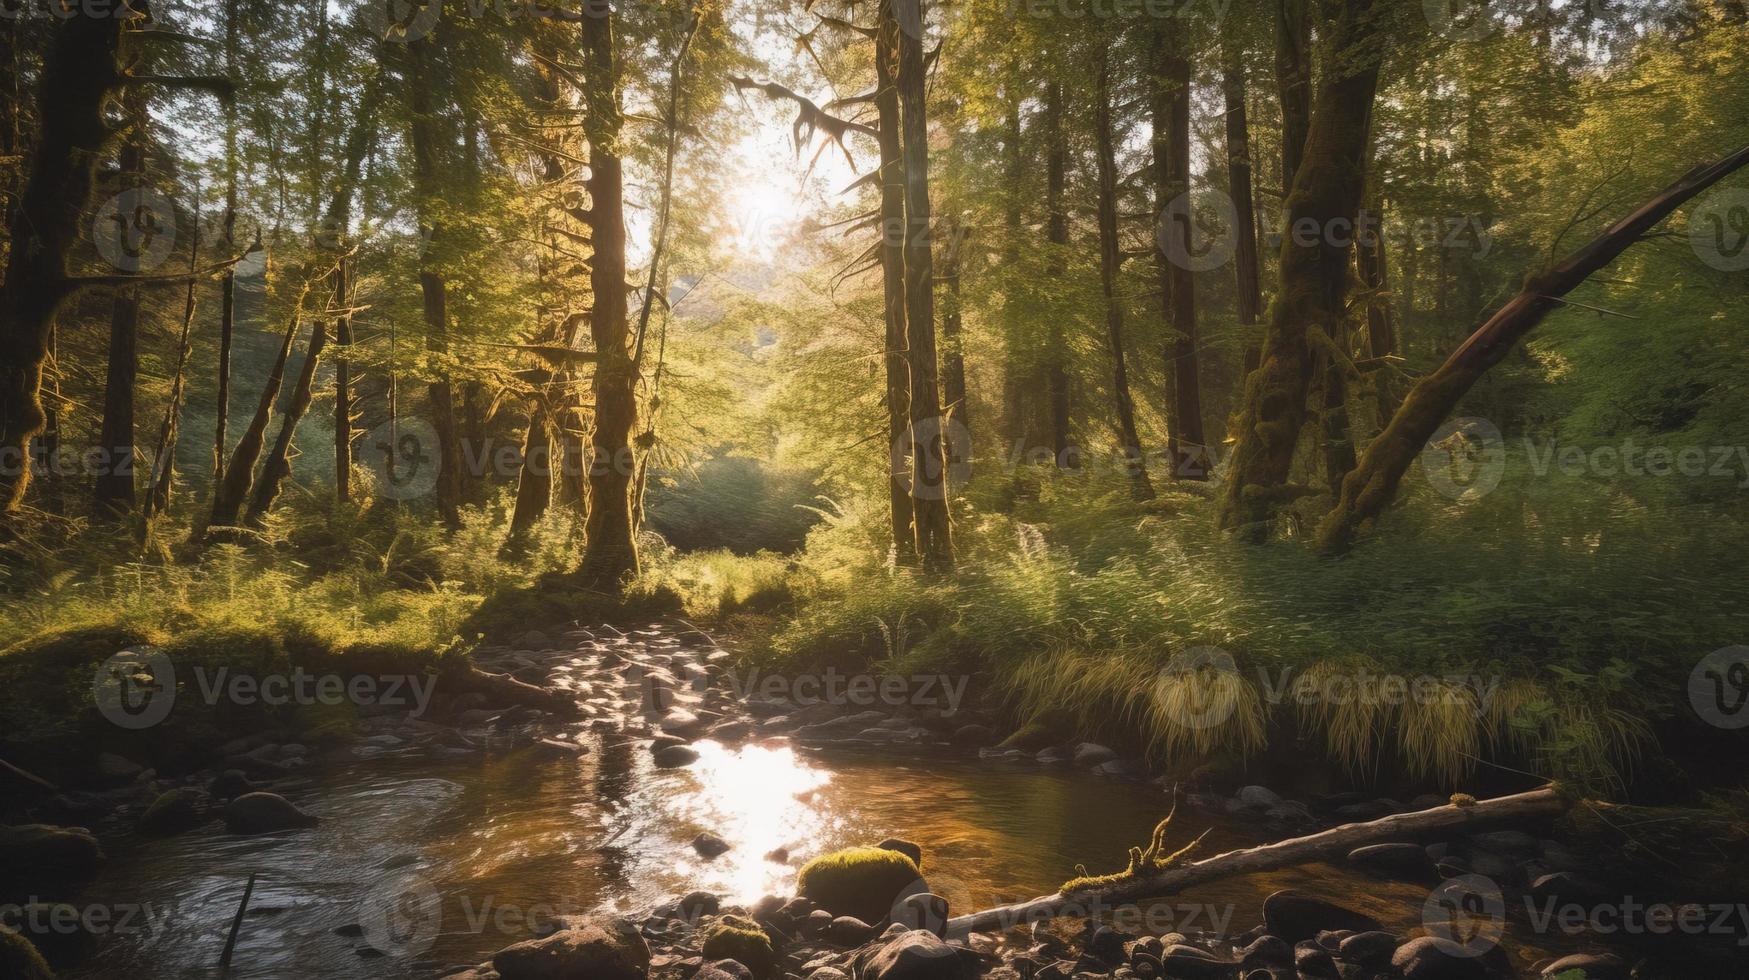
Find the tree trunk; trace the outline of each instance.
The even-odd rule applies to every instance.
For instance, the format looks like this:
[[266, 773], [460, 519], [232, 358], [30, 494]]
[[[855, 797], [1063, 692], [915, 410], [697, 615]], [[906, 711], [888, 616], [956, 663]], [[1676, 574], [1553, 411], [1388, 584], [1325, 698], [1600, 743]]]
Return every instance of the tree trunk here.
[[1304, 156], [1312, 119], [1311, 53], [1311, 24], [1306, 0], [1277, 0], [1275, 74], [1283, 122], [1281, 157], [1282, 161], [1282, 190], [1284, 195], [1292, 193], [1296, 176]]
[[1402, 476], [1424, 450], [1428, 440], [1479, 378], [1502, 359], [1560, 303], [1560, 298], [1608, 264], [1684, 203], [1749, 163], [1749, 145], [1710, 165], [1697, 167], [1548, 270], [1529, 278], [1523, 290], [1496, 312], [1448, 356], [1442, 365], [1415, 385], [1382, 433], [1369, 444], [1357, 468], [1343, 484], [1340, 498], [1321, 523], [1317, 535], [1318, 548], [1327, 553], [1343, 553], [1392, 501]]
[[[1153, 63], [1152, 96], [1153, 154], [1158, 232], [1175, 244], [1154, 250], [1166, 323], [1170, 331], [1166, 368], [1174, 383], [1169, 404], [1167, 456], [1173, 479], [1207, 481], [1212, 465], [1204, 433], [1200, 392], [1198, 338], [1193, 271], [1185, 261], [1171, 261], [1173, 254], [1187, 259], [1192, 253], [1190, 190], [1190, 65], [1183, 49], [1183, 31], [1157, 18], [1151, 37]], [[1172, 204], [1182, 197], [1182, 206]]]
[[[224, 270], [221, 288], [221, 306], [214, 436], [211, 484], [215, 495], [224, 478], [235, 309], [235, 281], [234, 266]], [[225, 130], [224, 161], [226, 176], [226, 201], [223, 219], [223, 234], [227, 254], [234, 254], [237, 199], [237, 110], [234, 98], [225, 104]], [[224, 49], [227, 74], [234, 77], [240, 33], [237, 12], [238, 0], [226, 0]]]
[[38, 393], [55, 317], [74, 287], [66, 272], [69, 254], [82, 233], [96, 167], [113, 135], [102, 116], [104, 101], [119, 81], [116, 57], [122, 18], [77, 16], [62, 21], [44, 61], [39, 84], [38, 132], [27, 181], [8, 231], [7, 275], [0, 291], [0, 513], [12, 513], [22, 505], [30, 474], [26, 452], [45, 420]]
[[139, 287], [130, 285], [116, 288], [112, 307], [100, 442], [101, 461], [92, 496], [96, 511], [100, 516], [113, 517], [132, 512], [135, 507], [135, 400], [138, 370], [138, 333], [140, 313]]
[[1107, 40], [1103, 38], [1095, 40], [1097, 67], [1094, 111], [1097, 163], [1097, 212], [1102, 296], [1104, 301], [1108, 340], [1113, 367], [1113, 391], [1117, 415], [1121, 454], [1136, 499], [1151, 499], [1154, 494], [1144, 462], [1125, 362], [1122, 307], [1118, 289], [1118, 277], [1121, 258], [1117, 224], [1116, 173], [1112, 111], [1112, 94]]
[[343, 503], [351, 501], [351, 480], [353, 460], [354, 420], [350, 350], [353, 340], [351, 305], [353, 300], [352, 261], [343, 258], [337, 267], [334, 278], [334, 291], [340, 310], [335, 319], [335, 400], [333, 421], [335, 458], [334, 471], [336, 500]]
[[550, 505], [552, 489], [551, 458], [551, 439], [545, 414], [538, 397], [532, 400], [528, 416], [528, 427], [522, 447], [522, 463], [506, 549], [509, 554], [517, 554], [523, 546], [528, 533]]
[[[1065, 203], [1068, 151], [1063, 125], [1063, 97], [1060, 81], [1047, 82], [1045, 99], [1047, 240], [1052, 252], [1049, 273], [1055, 281], [1066, 277], [1066, 253], [1069, 242], [1068, 215]], [[1048, 328], [1046, 386], [1054, 458], [1057, 468], [1078, 468], [1080, 452], [1071, 445], [1069, 376], [1066, 365], [1067, 351], [1059, 319], [1053, 316]]]
[[314, 377], [327, 337], [325, 320], [319, 315], [312, 318], [312, 332], [300, 373], [294, 385], [292, 397], [281, 423], [279, 434], [255, 484], [245, 519], [247, 526], [259, 528], [277, 499], [285, 480], [290, 474], [290, 454], [297, 427], [307, 411], [312, 400]]
[[897, 25], [897, 87], [899, 93], [906, 210], [904, 255], [907, 340], [911, 380], [910, 417], [913, 448], [911, 493], [916, 550], [925, 570], [947, 572], [953, 564], [943, 423], [939, 392], [934, 308], [925, 85], [926, 66], [922, 38], [925, 27], [920, 0], [887, 0]]
[[[432, 47], [429, 38], [419, 38], [408, 45], [412, 65], [410, 103], [415, 186], [424, 241], [419, 270], [426, 349], [440, 355], [448, 352], [447, 285], [434, 253], [442, 236], [441, 222], [437, 219], [438, 143], [431, 93], [436, 74], [432, 64]], [[463, 480], [462, 459], [458, 445], [453, 393], [446, 366], [439, 369], [444, 375], [426, 383], [432, 429], [438, 441], [436, 460], [438, 471], [435, 489], [438, 508], [446, 527], [459, 530]]]
[[1234, 207], [1236, 246], [1234, 255], [1238, 322], [1244, 325], [1254, 325], [1261, 311], [1258, 239], [1252, 182], [1253, 178], [1247, 111], [1247, 96], [1240, 44], [1230, 30], [1223, 42], [1223, 87], [1229, 188]]
[[259, 460], [274, 407], [283, 384], [285, 368], [301, 324], [303, 303], [313, 285], [313, 279], [306, 273], [290, 312], [282, 344], [270, 369], [253, 417], [230, 456], [222, 481], [215, 489], [212, 509], [206, 525], [198, 530], [196, 541], [204, 541], [212, 527], [236, 527], [251, 486], [255, 465]]
[[[184, 397], [187, 366], [192, 349], [192, 329], [197, 306], [197, 282], [191, 278], [185, 293], [185, 303], [169, 402], [159, 434], [148, 481], [144, 512], [147, 518], [168, 510], [174, 476], [174, 457], [179, 435], [180, 418]], [[198, 201], [199, 187], [194, 188], [197, 204], [194, 215], [194, 224], [198, 232], [190, 236], [189, 271], [192, 277], [198, 268], [200, 237], [198, 231], [200, 220]]]
[[585, 131], [589, 141], [592, 254], [591, 276], [593, 303], [589, 324], [598, 359], [594, 376], [594, 423], [591, 429], [585, 552], [580, 573], [583, 580], [598, 588], [615, 589], [625, 575], [635, 575], [639, 568], [631, 507], [632, 458], [630, 439], [637, 417], [637, 371], [629, 346], [622, 163], [619, 155], [622, 118], [619, 102], [620, 81], [611, 10], [605, 2], [586, 12], [581, 22], [584, 63]]
[[889, 513], [895, 563], [909, 566], [917, 560], [909, 470], [913, 449], [910, 425], [910, 375], [906, 321], [904, 270], [905, 185], [901, 143], [900, 111], [896, 76], [897, 24], [888, 11], [881, 19], [876, 41], [876, 110], [881, 173], [880, 231], [885, 329], [885, 401], [887, 424]]
[[[1362, 226], [1372, 230], [1372, 240], [1359, 242], [1356, 252], [1357, 275], [1362, 286], [1370, 295], [1366, 310], [1367, 326], [1366, 354], [1370, 360], [1396, 355], [1396, 331], [1389, 282], [1388, 261], [1383, 231], [1383, 213], [1381, 207], [1363, 210]], [[1390, 374], [1381, 366], [1377, 366], [1370, 377], [1373, 397], [1378, 415], [1377, 422], [1382, 427], [1396, 410], [1398, 402], [1389, 380]]]
[[[1247, 381], [1229, 476], [1224, 488], [1220, 518], [1221, 526], [1241, 530], [1253, 541], [1266, 538], [1276, 505], [1296, 493], [1287, 483], [1296, 446], [1306, 419], [1308, 388], [1321, 349], [1326, 357], [1345, 315], [1349, 282], [1347, 246], [1364, 186], [1371, 110], [1382, 55], [1378, 19], [1371, 16], [1371, 0], [1346, 0], [1333, 30], [1331, 67], [1321, 87], [1304, 157], [1290, 193], [1280, 259], [1281, 288], [1266, 329], [1260, 367]], [[1321, 332], [1323, 343], [1315, 346], [1312, 331]]]
[[[1348, 415], [1346, 366], [1334, 357], [1326, 354], [1324, 358], [1323, 407], [1321, 419], [1326, 485], [1333, 499], [1339, 495], [1342, 481], [1354, 468], [1356, 460], [1351, 423]], [[1347, 319], [1341, 318], [1331, 323], [1331, 340], [1346, 357], [1348, 350]]]
[[967, 445], [948, 444], [949, 462], [969, 462], [972, 454], [969, 406], [967, 396], [962, 332], [960, 251], [966, 230], [951, 216], [945, 223], [948, 239], [943, 250], [941, 279], [947, 291], [941, 315], [942, 325], [942, 390], [945, 403], [944, 414], [955, 423], [952, 427], [956, 435], [963, 435]]

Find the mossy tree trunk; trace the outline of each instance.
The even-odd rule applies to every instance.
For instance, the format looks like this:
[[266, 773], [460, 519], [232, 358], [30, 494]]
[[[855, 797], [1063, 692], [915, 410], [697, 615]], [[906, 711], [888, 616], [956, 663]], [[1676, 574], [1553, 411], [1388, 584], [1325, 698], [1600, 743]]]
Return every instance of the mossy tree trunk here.
[[1371, 113], [1383, 50], [1370, 0], [1345, 0], [1332, 29], [1330, 66], [1320, 88], [1306, 146], [1287, 204], [1287, 219], [1280, 252], [1280, 291], [1265, 329], [1260, 366], [1247, 380], [1240, 411], [1232, 460], [1218, 518], [1222, 527], [1238, 530], [1253, 541], [1266, 537], [1277, 505], [1297, 492], [1288, 485], [1289, 472], [1306, 418], [1309, 386], [1320, 357], [1328, 357], [1346, 311], [1350, 239], [1364, 186]]
[[1356, 469], [1345, 479], [1339, 500], [1318, 527], [1317, 546], [1326, 553], [1343, 553], [1392, 501], [1402, 477], [1421, 453], [1428, 440], [1479, 378], [1503, 359], [1561, 302], [1560, 298], [1607, 265], [1685, 202], [1749, 163], [1749, 146], [1742, 147], [1713, 164], [1697, 167], [1549, 269], [1528, 278], [1522, 290], [1483, 323], [1438, 368], [1415, 385], [1381, 433], [1368, 446]]

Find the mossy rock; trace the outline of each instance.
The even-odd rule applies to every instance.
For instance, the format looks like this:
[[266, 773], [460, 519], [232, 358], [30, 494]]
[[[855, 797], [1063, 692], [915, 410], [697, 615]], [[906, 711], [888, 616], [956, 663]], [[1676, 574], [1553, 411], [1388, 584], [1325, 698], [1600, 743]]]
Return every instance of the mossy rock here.
[[1064, 712], [1057, 711], [1045, 711], [1032, 717], [1016, 731], [997, 746], [1003, 749], [1015, 749], [1025, 752], [1032, 753], [1067, 740], [1072, 733], [1070, 721]]
[[105, 856], [96, 838], [82, 828], [67, 828], [41, 824], [0, 826], [0, 867], [6, 868], [8, 881], [0, 889], [0, 901], [37, 896], [47, 899], [60, 898], [93, 879]]
[[902, 851], [881, 847], [862, 846], [850, 848], [822, 855], [806, 863], [798, 872], [797, 893], [837, 916], [850, 915], [872, 924], [887, 920], [897, 900], [912, 892], [926, 890], [918, 864]]
[[755, 978], [764, 978], [771, 973], [776, 962], [776, 955], [769, 935], [756, 922], [740, 916], [728, 915], [719, 919], [704, 931], [701, 951], [706, 960], [732, 959], [747, 967]]
[[0, 927], [0, 976], [12, 980], [54, 980], [54, 974], [32, 943], [20, 934], [8, 928]]
[[154, 836], [168, 836], [194, 828], [204, 822], [204, 803], [203, 794], [191, 788], [179, 787], [162, 792], [147, 808], [139, 820], [138, 828], [142, 833]]

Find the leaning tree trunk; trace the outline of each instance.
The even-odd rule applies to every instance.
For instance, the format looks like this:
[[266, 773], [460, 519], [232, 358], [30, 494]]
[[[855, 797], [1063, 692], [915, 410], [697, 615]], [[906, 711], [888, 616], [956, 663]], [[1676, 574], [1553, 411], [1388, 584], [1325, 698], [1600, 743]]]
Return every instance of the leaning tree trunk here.
[[921, 39], [925, 28], [920, 0], [888, 0], [892, 18], [897, 24], [897, 86], [899, 92], [906, 209], [904, 252], [907, 338], [911, 380], [910, 416], [913, 447], [911, 492], [916, 549], [924, 569], [946, 572], [953, 564], [943, 423], [939, 394], [932, 267], [925, 78], [927, 67]]
[[[192, 333], [197, 304], [197, 282], [192, 278], [198, 271], [200, 234], [190, 235], [189, 264], [190, 281], [185, 291], [184, 308], [169, 401], [160, 430], [147, 485], [144, 512], [146, 519], [168, 510], [174, 478], [175, 453], [180, 431], [180, 422], [186, 384], [187, 367], [192, 348]], [[195, 189], [197, 205], [194, 214], [194, 226], [199, 229], [198, 184]]]
[[[1377, 86], [1381, 54], [1378, 19], [1371, 15], [1371, 0], [1346, 0], [1333, 32], [1331, 66], [1321, 87], [1304, 157], [1287, 201], [1287, 218], [1280, 256], [1281, 288], [1265, 331], [1260, 367], [1247, 380], [1229, 475], [1222, 499], [1220, 524], [1257, 541], [1266, 537], [1277, 505], [1302, 491], [1288, 485], [1289, 472], [1306, 418], [1308, 389], [1319, 357], [1336, 353], [1335, 335], [1344, 316], [1349, 283], [1347, 237], [1332, 232], [1353, 226], [1364, 186], [1371, 108]], [[1311, 229], [1309, 238], [1298, 229]]]
[[279, 433], [254, 486], [245, 519], [247, 526], [259, 528], [277, 499], [285, 480], [290, 474], [290, 454], [296, 430], [312, 400], [314, 379], [321, 353], [327, 341], [326, 324], [322, 316], [312, 317], [312, 332], [300, 373], [294, 385], [290, 402], [282, 419]]
[[119, 83], [116, 55], [122, 21], [119, 17], [74, 16], [65, 20], [57, 31], [38, 80], [38, 132], [27, 181], [8, 230], [10, 246], [4, 287], [0, 287], [0, 513], [12, 513], [22, 505], [30, 474], [26, 453], [45, 420], [38, 393], [56, 314], [74, 288], [67, 271], [68, 256], [83, 231], [84, 213], [93, 189], [95, 169], [113, 135], [102, 114], [107, 96]]
[[[1066, 204], [1068, 146], [1063, 126], [1063, 96], [1060, 82], [1052, 81], [1046, 84], [1044, 120], [1046, 129], [1046, 233], [1051, 255], [1048, 271], [1054, 281], [1067, 277], [1066, 256], [1069, 241], [1068, 215]], [[1071, 444], [1070, 395], [1066, 345], [1059, 317], [1051, 316], [1047, 342], [1046, 388], [1055, 463], [1058, 468], [1077, 468], [1079, 453]]]
[[628, 317], [622, 161], [619, 155], [622, 117], [619, 101], [620, 78], [611, 11], [605, 3], [582, 18], [585, 120], [590, 156], [590, 223], [594, 252], [590, 271], [593, 299], [589, 323], [598, 359], [594, 379], [594, 424], [591, 428], [585, 551], [579, 576], [595, 587], [611, 589], [639, 569], [631, 502], [631, 436], [637, 420], [637, 368], [631, 357]]
[[1202, 415], [1194, 275], [1190, 265], [1193, 211], [1190, 205], [1190, 65], [1185, 53], [1183, 31], [1157, 19], [1151, 37], [1153, 64], [1152, 120], [1157, 228], [1163, 239], [1154, 251], [1165, 318], [1172, 335], [1167, 347], [1167, 368], [1174, 382], [1169, 406], [1167, 455], [1173, 479], [1207, 481], [1213, 465], [1206, 444]]
[[252, 483], [254, 469], [264, 447], [266, 431], [270, 424], [274, 407], [283, 384], [285, 368], [302, 321], [302, 306], [314, 282], [306, 268], [299, 291], [293, 302], [281, 346], [271, 366], [254, 414], [228, 461], [223, 478], [214, 490], [212, 509], [205, 525], [196, 534], [196, 541], [204, 541], [213, 527], [236, 528]]
[[1094, 112], [1097, 165], [1097, 218], [1100, 249], [1100, 271], [1108, 338], [1113, 368], [1113, 389], [1122, 455], [1134, 496], [1138, 499], [1151, 499], [1154, 494], [1144, 462], [1126, 367], [1121, 299], [1118, 293], [1118, 277], [1121, 258], [1118, 236], [1116, 176], [1109, 55], [1104, 38], [1095, 41], [1097, 52], [1097, 69]]
[[1226, 112], [1225, 119], [1227, 162], [1230, 195], [1233, 202], [1236, 243], [1234, 258], [1237, 282], [1237, 312], [1239, 324], [1253, 325], [1261, 311], [1259, 256], [1252, 182], [1253, 178], [1247, 109], [1246, 84], [1240, 45], [1230, 29], [1223, 43], [1223, 65], [1222, 86]]
[[1439, 368], [1416, 384], [1383, 431], [1368, 446], [1357, 468], [1343, 483], [1340, 499], [1320, 524], [1316, 537], [1319, 549], [1329, 554], [1347, 551], [1357, 533], [1364, 531], [1392, 501], [1402, 476], [1420, 455], [1428, 440], [1480, 377], [1501, 360], [1561, 302], [1560, 298], [1606, 266], [1682, 204], [1749, 163], [1749, 146], [1742, 147], [1715, 163], [1697, 167], [1552, 267], [1529, 278], [1523, 290], [1485, 321]]
[[885, 401], [887, 424], [889, 512], [895, 562], [901, 565], [913, 565], [917, 558], [909, 475], [910, 460], [914, 452], [910, 426], [910, 376], [906, 322], [903, 237], [905, 194], [904, 166], [902, 157], [900, 111], [896, 75], [897, 24], [889, 14], [881, 17], [875, 45], [877, 86], [875, 99], [880, 159], [880, 230], [885, 332]]

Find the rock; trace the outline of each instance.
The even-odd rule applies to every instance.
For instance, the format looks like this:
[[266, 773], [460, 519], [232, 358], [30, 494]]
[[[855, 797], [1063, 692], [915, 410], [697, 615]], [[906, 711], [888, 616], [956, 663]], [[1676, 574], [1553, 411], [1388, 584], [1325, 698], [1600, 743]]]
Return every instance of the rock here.
[[213, 797], [227, 801], [255, 790], [255, 785], [241, 769], [227, 769], [214, 777], [208, 784], [208, 790]]
[[1381, 931], [1367, 931], [1353, 934], [1342, 940], [1337, 951], [1338, 958], [1373, 971], [1381, 970], [1388, 965], [1399, 943], [1398, 937], [1390, 933]]
[[1247, 971], [1262, 969], [1278, 969], [1287, 967], [1293, 962], [1294, 952], [1292, 945], [1277, 936], [1263, 935], [1240, 952], [1240, 966]]
[[1539, 840], [1531, 834], [1515, 830], [1502, 830], [1472, 834], [1470, 838], [1475, 844], [1489, 851], [1524, 859], [1538, 856], [1540, 849]]
[[1135, 937], [1127, 935], [1109, 926], [1102, 925], [1093, 930], [1084, 947], [1086, 952], [1110, 964], [1120, 964], [1126, 961], [1126, 945], [1134, 941]]
[[1090, 768], [1115, 759], [1118, 755], [1113, 749], [1096, 743], [1082, 742], [1074, 748], [1072, 758], [1075, 765], [1079, 767]]
[[160, 794], [147, 808], [139, 820], [138, 828], [141, 833], [154, 836], [167, 836], [191, 829], [204, 822], [202, 794], [191, 788], [177, 787]]
[[223, 813], [228, 831], [237, 834], [259, 834], [315, 826], [319, 821], [318, 817], [304, 812], [279, 795], [265, 792], [254, 792], [232, 799]]
[[1540, 841], [1540, 857], [1543, 864], [1552, 872], [1583, 870], [1586, 865], [1580, 855], [1559, 842], [1551, 840]]
[[779, 847], [767, 852], [763, 857], [765, 861], [781, 864], [787, 864], [789, 860], [789, 850], [784, 847]]
[[1165, 947], [1161, 957], [1165, 976], [1179, 980], [1219, 980], [1231, 976], [1237, 964], [1216, 957], [1201, 949], [1180, 943], [1174, 943]]
[[733, 959], [720, 959], [702, 963], [691, 980], [753, 980], [751, 971], [743, 964]]
[[691, 764], [699, 759], [699, 753], [688, 745], [682, 744], [674, 744], [658, 749], [654, 752], [654, 764], [660, 768], [680, 768]]
[[[866, 980], [973, 980], [978, 975], [975, 961], [930, 932], [914, 930], [899, 935], [873, 953], [866, 961], [860, 974]], [[1042, 978], [1045, 974], [1041, 971], [1034, 976]]]
[[1408, 941], [1397, 949], [1391, 960], [1391, 966], [1407, 980], [1486, 980], [1488, 973], [1479, 958], [1472, 956], [1466, 948], [1446, 939], [1430, 936], [1424, 936]]
[[717, 896], [709, 892], [700, 890], [687, 893], [678, 901], [677, 906], [683, 918], [690, 922], [696, 922], [700, 917], [716, 915], [720, 908], [720, 902]]
[[97, 768], [102, 775], [113, 782], [125, 782], [134, 780], [144, 771], [144, 767], [118, 754], [110, 752], [102, 752], [97, 759]]
[[1348, 853], [1347, 858], [1348, 862], [1381, 877], [1407, 881], [1423, 881], [1435, 877], [1434, 863], [1423, 847], [1412, 843], [1385, 843], [1358, 848]]
[[918, 929], [931, 932], [944, 939], [949, 911], [948, 901], [942, 896], [926, 892], [908, 895], [901, 899], [893, 914], [893, 920], [909, 929]]
[[807, 974], [807, 980], [851, 980], [850, 976], [842, 970], [831, 966], [826, 966], [817, 969]]
[[1483, 850], [1472, 849], [1467, 857], [1467, 863], [1472, 873], [1482, 875], [1502, 885], [1516, 878], [1517, 864], [1509, 858]]
[[715, 858], [731, 849], [730, 845], [714, 834], [707, 831], [701, 833], [694, 838], [692, 846], [696, 852], [707, 859]]
[[1541, 900], [1553, 899], [1563, 903], [1586, 904], [1609, 900], [1619, 900], [1620, 896], [1612, 894], [1608, 886], [1591, 877], [1573, 872], [1556, 872], [1540, 876], [1531, 883], [1529, 891], [1534, 898]]
[[772, 972], [776, 959], [770, 935], [757, 923], [741, 916], [725, 915], [703, 931], [702, 952], [707, 960], [732, 959], [744, 965], [757, 980], [762, 980]]
[[1147, 778], [1149, 771], [1145, 763], [1137, 759], [1113, 759], [1092, 767], [1092, 773], [1105, 777], [1140, 781]]
[[906, 855], [920, 869], [923, 863], [921, 846], [911, 841], [898, 838], [888, 838], [879, 842], [876, 846], [883, 849], [897, 852]]
[[858, 946], [875, 937], [876, 929], [860, 919], [846, 915], [831, 919], [827, 933], [828, 940], [836, 945], [851, 947]]
[[1578, 970], [1584, 980], [1629, 980], [1631, 974], [1627, 963], [1615, 955], [1606, 953], [1598, 954], [1581, 953], [1563, 957], [1544, 967], [1540, 975], [1545, 978], [1567, 980], [1567, 975]]
[[1035, 756], [1036, 761], [1045, 764], [1058, 764], [1068, 762], [1072, 757], [1069, 749], [1062, 746], [1051, 746], [1038, 751]]
[[35, 947], [23, 936], [8, 929], [0, 929], [0, 975], [11, 980], [54, 980], [54, 975]]
[[977, 747], [979, 748], [990, 745], [996, 740], [994, 730], [987, 725], [977, 724], [969, 724], [956, 728], [948, 739], [953, 745], [970, 748]]
[[1248, 785], [1240, 788], [1236, 795], [1237, 799], [1246, 806], [1259, 808], [1266, 810], [1283, 802], [1282, 797], [1266, 787], [1259, 785]]
[[1355, 932], [1375, 931], [1380, 928], [1379, 923], [1369, 917], [1326, 901], [1289, 890], [1282, 890], [1269, 895], [1262, 906], [1266, 933], [1292, 943], [1314, 938], [1320, 931], [1349, 929]]
[[1295, 949], [1294, 965], [1297, 972], [1303, 980], [1340, 980], [1341, 975], [1330, 952], [1314, 942], [1306, 941], [1297, 945]]
[[587, 977], [591, 980], [644, 980], [650, 960], [650, 948], [634, 927], [622, 920], [612, 920], [599, 924], [586, 924], [562, 930], [545, 938], [518, 943], [499, 951], [491, 961], [502, 980], [569, 980], [574, 977]]
[[333, 928], [333, 933], [344, 938], [359, 938], [363, 936], [365, 931], [363, 925], [356, 923], [349, 923]]
[[83, 828], [66, 828], [43, 824], [28, 824], [12, 826], [0, 826], [0, 868], [6, 869], [6, 883], [0, 886], [0, 901], [38, 896], [48, 899], [61, 897], [61, 891], [89, 882], [95, 875], [105, 856], [96, 838]]
[[830, 928], [834, 918], [831, 912], [824, 909], [816, 909], [803, 914], [801, 922], [804, 933], [809, 936], [816, 937], [824, 936]]
[[[0, 906], [0, 932], [11, 929], [24, 937], [44, 959], [51, 969], [66, 969], [88, 956], [96, 944], [100, 927], [93, 921], [88, 925], [84, 917], [89, 910], [64, 903], [31, 901], [22, 905]], [[0, 977], [13, 977], [0, 967]], [[0, 953], [0, 963], [4, 963], [4, 956]]]
[[797, 894], [807, 898], [836, 915], [852, 915], [869, 922], [878, 922], [888, 918], [895, 904], [906, 895], [928, 891], [916, 864], [907, 854], [883, 847], [853, 847], [819, 856], [806, 863], [797, 874]]

